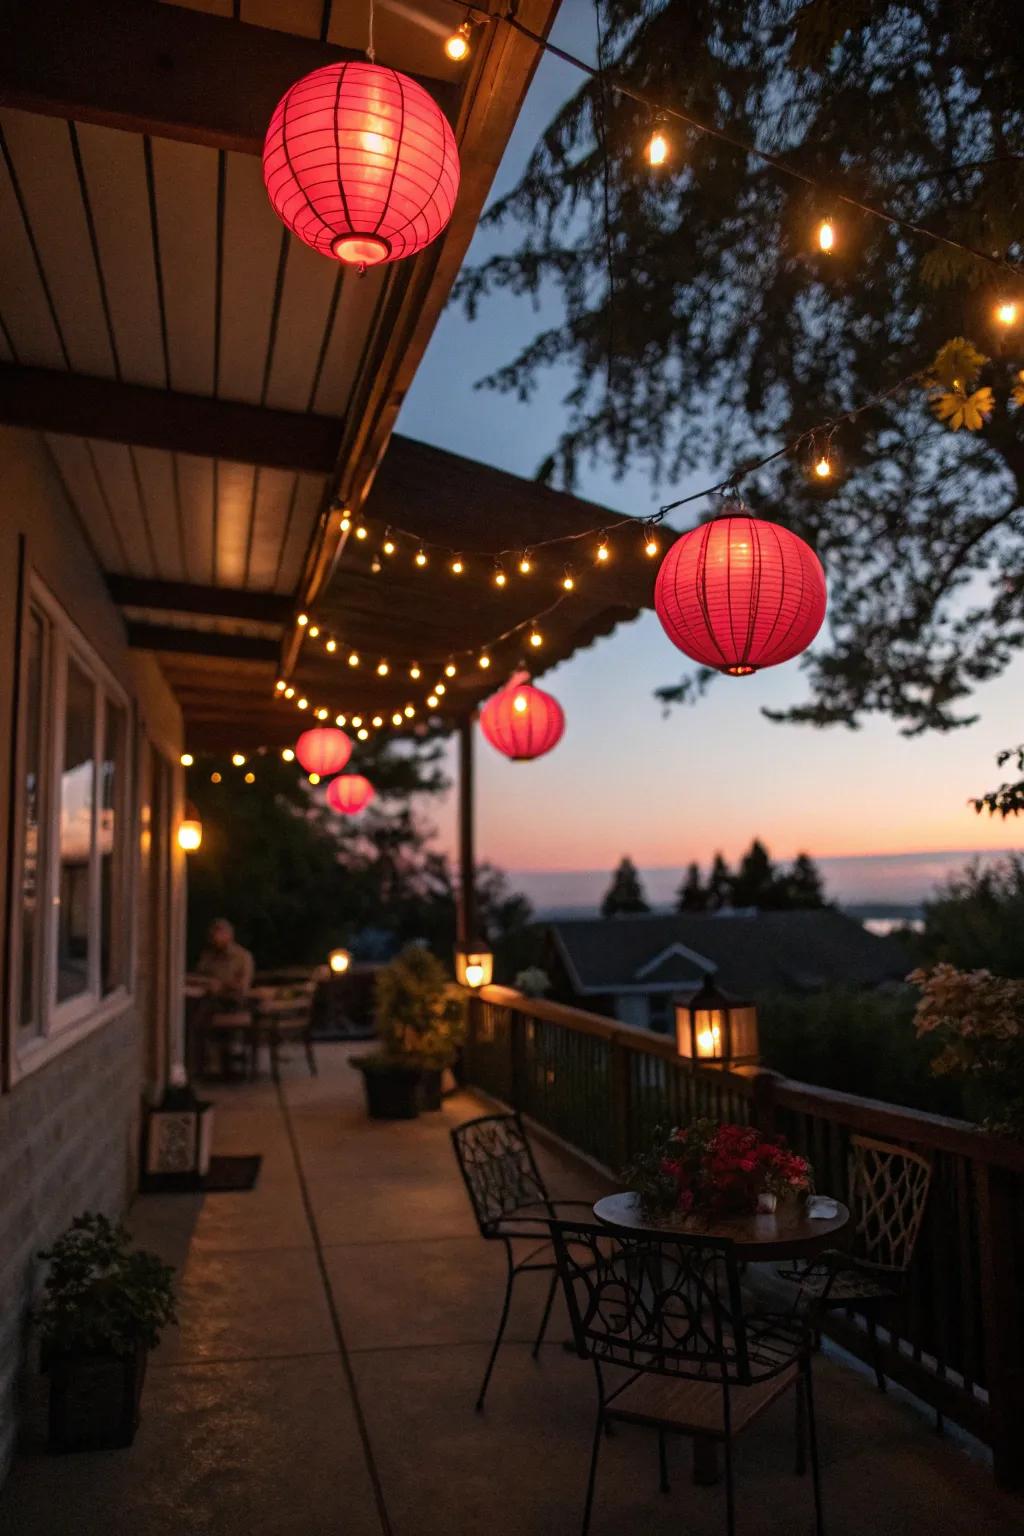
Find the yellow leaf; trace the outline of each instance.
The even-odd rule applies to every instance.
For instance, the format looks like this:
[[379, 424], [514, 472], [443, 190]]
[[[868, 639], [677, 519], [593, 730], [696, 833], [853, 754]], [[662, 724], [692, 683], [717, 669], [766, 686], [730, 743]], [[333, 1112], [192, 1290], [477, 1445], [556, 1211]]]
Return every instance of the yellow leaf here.
[[977, 431], [983, 427], [986, 417], [992, 413], [995, 403], [991, 388], [985, 386], [968, 395], [961, 390], [939, 391], [932, 394], [931, 407], [938, 420], [946, 423], [954, 432], [964, 428], [969, 431]]
[[1024, 369], [1018, 373], [1018, 381], [1011, 391], [1010, 398], [1015, 405], [1024, 408]]
[[965, 391], [975, 384], [982, 368], [990, 360], [978, 351], [970, 341], [962, 337], [956, 337], [945, 343], [936, 354], [932, 367], [935, 385], [951, 391]]

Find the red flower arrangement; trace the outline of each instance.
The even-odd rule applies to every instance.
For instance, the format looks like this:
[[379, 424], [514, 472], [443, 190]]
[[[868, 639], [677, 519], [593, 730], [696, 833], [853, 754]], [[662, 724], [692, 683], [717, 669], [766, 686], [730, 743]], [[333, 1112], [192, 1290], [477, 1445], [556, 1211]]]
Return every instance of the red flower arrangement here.
[[702, 1212], [712, 1215], [739, 1214], [756, 1210], [763, 1195], [778, 1198], [804, 1198], [813, 1191], [813, 1172], [807, 1160], [790, 1150], [782, 1137], [768, 1138], [749, 1126], [698, 1120], [688, 1127], [657, 1133], [654, 1148], [636, 1160], [624, 1175], [639, 1193], [645, 1212], [664, 1218]]

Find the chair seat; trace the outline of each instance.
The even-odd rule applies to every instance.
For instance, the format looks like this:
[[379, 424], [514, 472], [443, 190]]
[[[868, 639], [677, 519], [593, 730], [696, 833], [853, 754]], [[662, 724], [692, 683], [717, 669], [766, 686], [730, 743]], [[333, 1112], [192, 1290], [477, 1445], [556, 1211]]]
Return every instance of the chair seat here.
[[899, 1284], [886, 1282], [884, 1278], [856, 1269], [847, 1269], [831, 1274], [824, 1266], [804, 1272], [778, 1272], [799, 1285], [803, 1294], [811, 1302], [821, 1302], [825, 1307], [851, 1305], [859, 1301], [873, 1300], [877, 1301], [894, 1300], [900, 1296]]
[[[650, 1374], [643, 1376], [625, 1388], [609, 1405], [608, 1416], [631, 1422], [656, 1425], [680, 1432], [725, 1439], [723, 1391], [720, 1383], [672, 1378]], [[734, 1436], [795, 1383], [798, 1368], [793, 1362], [783, 1372], [749, 1386], [730, 1386], [731, 1431]]]
[[250, 1012], [242, 1010], [212, 1014], [204, 1023], [204, 1028], [208, 1029], [235, 1030], [252, 1028], [253, 1017]]

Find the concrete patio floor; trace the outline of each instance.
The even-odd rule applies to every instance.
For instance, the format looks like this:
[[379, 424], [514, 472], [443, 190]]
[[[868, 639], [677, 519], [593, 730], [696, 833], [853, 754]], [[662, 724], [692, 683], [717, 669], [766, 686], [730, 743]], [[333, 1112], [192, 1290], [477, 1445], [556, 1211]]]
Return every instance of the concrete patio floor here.
[[[453, 1159], [447, 1130], [487, 1107], [467, 1093], [414, 1122], [379, 1124], [364, 1118], [359, 1076], [347, 1066], [348, 1047], [320, 1047], [320, 1077], [312, 1081], [298, 1059], [286, 1065], [281, 1095], [266, 1081], [217, 1089], [216, 1150], [264, 1154], [259, 1184], [252, 1193], [140, 1198], [128, 1222], [137, 1240], [180, 1266], [181, 1320], [151, 1361], [138, 1440], [129, 1451], [59, 1457], [25, 1453], [0, 1498], [0, 1531], [9, 1536], [453, 1536], [569, 1536], [578, 1531], [593, 1422], [592, 1369], [564, 1351], [565, 1313], [557, 1313], [538, 1364], [528, 1349], [543, 1300], [544, 1277], [524, 1276], [483, 1417], [471, 1408], [495, 1324], [504, 1271], [499, 1247], [479, 1240]], [[831, 1358], [815, 1364], [828, 1536], [975, 1536], [1024, 1528], [1024, 1501], [997, 1492], [988, 1469], [933, 1431], [909, 1404], [879, 1395], [871, 1382]], [[671, 1444], [672, 1493], [658, 1492], [656, 1439], [648, 1430], [621, 1427], [603, 1446], [593, 1536], [715, 1536], [725, 1528], [723, 1490], [692, 1485], [687, 1441]], [[746, 1433], [737, 1451], [738, 1527], [743, 1536], [812, 1532], [810, 1483], [792, 1474], [792, 1404], [787, 1397]], [[541, 1150], [553, 1191], [572, 1198], [605, 1192], [587, 1168]]]

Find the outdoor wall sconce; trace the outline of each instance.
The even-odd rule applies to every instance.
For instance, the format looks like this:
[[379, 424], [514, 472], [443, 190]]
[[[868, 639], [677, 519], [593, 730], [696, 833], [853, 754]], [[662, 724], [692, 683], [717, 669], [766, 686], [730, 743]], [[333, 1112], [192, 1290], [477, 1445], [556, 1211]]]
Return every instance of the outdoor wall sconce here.
[[201, 845], [203, 833], [202, 823], [197, 809], [192, 802], [186, 802], [185, 815], [179, 825], [177, 835], [178, 847], [187, 853], [197, 851]]
[[455, 954], [456, 978], [460, 984], [474, 990], [491, 983], [493, 975], [493, 954], [479, 945], [472, 946], [457, 946]]
[[330, 970], [335, 975], [342, 975], [350, 969], [351, 957], [349, 950], [342, 948], [336, 948], [330, 952], [329, 961]]
[[742, 1064], [757, 1064], [759, 1057], [757, 1010], [753, 1003], [736, 999], [720, 991], [709, 980], [684, 1004], [676, 1004], [677, 1051], [680, 1057], [694, 1062], [725, 1067]]

